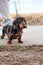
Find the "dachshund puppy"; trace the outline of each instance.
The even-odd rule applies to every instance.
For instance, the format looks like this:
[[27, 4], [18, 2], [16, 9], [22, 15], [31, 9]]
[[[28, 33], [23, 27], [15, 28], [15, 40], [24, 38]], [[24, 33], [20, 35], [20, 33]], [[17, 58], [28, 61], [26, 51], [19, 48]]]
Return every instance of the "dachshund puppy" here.
[[19, 36], [18, 41], [19, 43], [23, 43], [23, 41], [21, 39], [23, 31], [23, 29], [27, 28], [27, 24], [25, 18], [23, 17], [20, 17], [16, 18], [13, 22], [14, 27], [15, 26], [18, 31]]
[[6, 35], [7, 35], [9, 40], [8, 41], [8, 42], [6, 43], [11, 44], [13, 39], [18, 39], [18, 43], [23, 43], [23, 41], [21, 39], [24, 27], [25, 28], [27, 28], [27, 26], [25, 18], [21, 17], [19, 17], [14, 20], [12, 25], [8, 25], [4, 26], [2, 30], [2, 34], [1, 39], [3, 39], [6, 33]]

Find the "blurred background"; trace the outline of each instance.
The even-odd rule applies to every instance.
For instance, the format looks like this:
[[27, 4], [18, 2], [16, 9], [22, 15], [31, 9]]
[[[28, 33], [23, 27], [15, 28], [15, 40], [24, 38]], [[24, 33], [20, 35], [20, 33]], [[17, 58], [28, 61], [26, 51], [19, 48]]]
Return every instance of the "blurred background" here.
[[15, 16], [15, 14], [19, 16], [24, 16], [26, 18], [28, 25], [35, 25], [33, 24], [38, 25], [36, 24], [41, 25], [39, 24], [43, 25], [43, 0], [10, 0], [9, 5], [9, 11], [12, 17], [14, 18]]
[[[37, 25], [43, 24], [43, 0], [10, 0], [8, 4], [9, 4], [9, 13], [10, 15], [13, 19], [17, 16], [24, 16], [26, 18], [28, 25], [30, 25], [39, 24]], [[1, 18], [0, 19], [1, 22]], [[0, 16], [1, 17], [1, 14]]]

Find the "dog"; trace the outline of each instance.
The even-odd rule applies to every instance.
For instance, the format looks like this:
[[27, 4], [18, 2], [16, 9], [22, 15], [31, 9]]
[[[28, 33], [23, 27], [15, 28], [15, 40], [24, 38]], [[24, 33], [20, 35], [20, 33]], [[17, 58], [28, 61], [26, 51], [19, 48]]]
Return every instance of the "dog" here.
[[8, 41], [7, 43], [10, 44], [12, 44], [12, 40], [14, 39], [18, 39], [18, 43], [23, 43], [23, 41], [21, 39], [24, 27], [25, 28], [27, 28], [27, 24], [25, 18], [23, 17], [19, 17], [17, 18], [13, 21], [12, 25], [5, 25], [2, 30], [2, 34], [1, 39], [4, 39], [5, 33], [7, 35], [9, 40]]

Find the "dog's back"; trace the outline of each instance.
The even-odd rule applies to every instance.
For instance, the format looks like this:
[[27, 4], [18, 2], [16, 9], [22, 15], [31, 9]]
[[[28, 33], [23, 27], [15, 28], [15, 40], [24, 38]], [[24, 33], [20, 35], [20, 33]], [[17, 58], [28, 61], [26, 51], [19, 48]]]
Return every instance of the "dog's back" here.
[[14, 29], [16, 28], [12, 25], [6, 25], [5, 27], [4, 25], [2, 32], [4, 33], [2, 34], [7, 34], [8, 37], [12, 35], [12, 34], [16, 34], [17, 33], [17, 29]]

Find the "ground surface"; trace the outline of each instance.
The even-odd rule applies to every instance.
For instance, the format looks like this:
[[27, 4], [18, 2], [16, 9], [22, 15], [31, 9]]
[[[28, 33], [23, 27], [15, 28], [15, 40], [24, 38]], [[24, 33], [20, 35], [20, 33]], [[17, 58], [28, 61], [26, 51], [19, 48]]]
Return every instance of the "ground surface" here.
[[30, 26], [26, 29], [24, 31], [22, 39], [24, 42], [23, 44], [18, 44], [17, 40], [13, 40], [11, 45], [7, 44], [7, 42], [8, 38], [6, 36], [5, 39], [1, 40], [3, 39], [0, 39], [0, 65], [43, 65], [43, 25], [39, 25], [41, 26]]
[[43, 46], [0, 46], [0, 65], [43, 65]]

